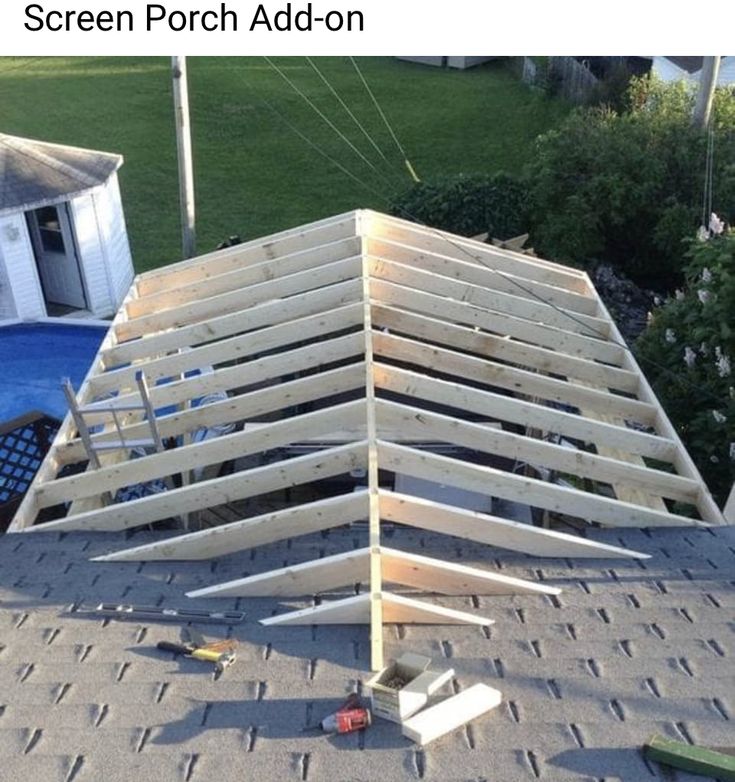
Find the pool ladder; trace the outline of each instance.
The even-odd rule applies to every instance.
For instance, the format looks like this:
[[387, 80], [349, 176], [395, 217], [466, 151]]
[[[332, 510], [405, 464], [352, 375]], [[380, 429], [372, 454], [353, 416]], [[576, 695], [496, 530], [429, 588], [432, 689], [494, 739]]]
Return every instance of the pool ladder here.
[[[91, 465], [95, 468], [102, 467], [97, 452], [113, 450], [130, 450], [134, 448], [154, 448], [158, 452], [162, 452], [164, 447], [156, 422], [155, 412], [150, 399], [147, 382], [143, 371], [135, 375], [141, 402], [137, 403], [115, 404], [115, 398], [92, 403], [82, 406], [78, 404], [74, 390], [69, 379], [65, 378], [61, 383], [68, 403], [69, 409], [86, 451]], [[143, 439], [126, 439], [123, 434], [120, 413], [136, 412], [144, 412], [151, 436]], [[103, 439], [93, 438], [85, 416], [107, 414], [111, 415], [119, 439]]]

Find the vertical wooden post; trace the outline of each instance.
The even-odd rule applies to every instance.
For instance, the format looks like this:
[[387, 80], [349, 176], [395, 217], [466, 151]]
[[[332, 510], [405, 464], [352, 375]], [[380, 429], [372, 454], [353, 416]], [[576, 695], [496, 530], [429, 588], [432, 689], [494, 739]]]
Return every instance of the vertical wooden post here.
[[363, 214], [359, 211], [356, 215], [356, 224], [357, 234], [361, 237], [364, 319], [366, 383], [368, 463], [367, 473], [369, 498], [369, 565], [371, 670], [376, 671], [384, 668], [383, 641], [383, 616], [382, 571], [380, 548], [381, 539], [380, 530], [379, 485], [375, 391], [373, 369], [372, 323], [370, 293], [370, 267], [367, 251], [365, 233], [362, 223]]
[[701, 70], [696, 102], [693, 115], [693, 125], [701, 129], [705, 129], [709, 124], [713, 102], [715, 89], [717, 82], [721, 57], [717, 56], [703, 58], [703, 65]]
[[182, 251], [184, 259], [195, 256], [196, 235], [195, 226], [195, 206], [192, 153], [189, 114], [188, 85], [185, 57], [175, 56], [172, 60], [173, 93], [175, 113], [175, 122], [177, 145], [182, 239]]

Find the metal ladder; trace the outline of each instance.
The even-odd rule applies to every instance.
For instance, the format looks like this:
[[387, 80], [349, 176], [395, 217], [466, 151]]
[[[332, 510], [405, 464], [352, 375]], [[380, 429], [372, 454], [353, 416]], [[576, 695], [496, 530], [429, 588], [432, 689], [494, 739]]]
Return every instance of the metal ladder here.
[[[157, 426], [154, 409], [151, 403], [146, 378], [142, 371], [136, 374], [136, 381], [141, 399], [141, 403], [116, 404], [114, 398], [79, 406], [69, 378], [63, 378], [62, 387], [73, 419], [88, 456], [90, 464], [96, 469], [102, 467], [97, 452], [122, 449], [127, 450], [140, 447], [152, 447], [159, 453], [165, 449]], [[140, 439], [126, 439], [123, 434], [119, 413], [144, 410], [151, 434], [150, 438]], [[93, 440], [85, 415], [111, 414], [119, 439]]]

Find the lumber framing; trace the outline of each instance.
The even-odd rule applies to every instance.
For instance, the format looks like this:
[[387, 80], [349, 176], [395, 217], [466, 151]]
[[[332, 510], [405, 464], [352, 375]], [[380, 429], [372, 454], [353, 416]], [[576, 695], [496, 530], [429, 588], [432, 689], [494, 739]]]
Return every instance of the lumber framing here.
[[277, 277], [320, 266], [335, 261], [344, 260], [358, 255], [360, 251], [360, 243], [354, 236], [333, 243], [271, 259], [266, 259], [252, 265], [241, 266], [237, 265], [217, 273], [217, 269], [210, 269], [206, 278], [185, 284], [180, 283], [176, 288], [160, 291], [131, 300], [126, 307], [126, 312], [129, 319], [133, 319], [215, 295], [269, 281]]
[[731, 489], [723, 510], [723, 515], [729, 524], [735, 524], [735, 482]]
[[[541, 282], [500, 269], [499, 264], [490, 268], [494, 271], [492, 286], [503, 292], [515, 294], [519, 292], [530, 298], [538, 297], [557, 306], [579, 313], [593, 315], [596, 309], [592, 298], [571, 289]], [[380, 244], [375, 240], [369, 240], [367, 246], [368, 253], [379, 257], [387, 255], [400, 262], [422, 264], [431, 251], [425, 251], [418, 247], [396, 243]], [[468, 259], [477, 263], [477, 259], [471, 254], [467, 255], [453, 244], [442, 242], [443, 253], [453, 253], [448, 265], [450, 266], [458, 259]], [[508, 268], [516, 266], [516, 260]]]
[[[362, 234], [363, 262], [363, 300], [366, 379], [366, 422], [368, 449], [369, 535], [369, 580], [371, 665], [375, 670], [384, 667], [383, 650], [383, 630], [384, 612], [382, 582], [382, 570], [380, 550], [379, 479], [376, 412], [376, 397], [373, 370], [374, 355], [371, 300], [371, 284], [369, 260], [365, 252], [366, 238]], [[358, 228], [363, 217], [358, 216]]]
[[93, 561], [110, 562], [123, 561], [202, 560], [328, 529], [368, 518], [368, 491], [360, 491], [257, 516], [210, 529], [206, 529], [96, 557]]
[[307, 608], [295, 610], [259, 620], [261, 624], [266, 626], [289, 625], [349, 624], [370, 624], [371, 606], [371, 593], [365, 593], [354, 596], [326, 602]]
[[[170, 413], [157, 419], [161, 437], [174, 437], [192, 432], [198, 429], [218, 426], [236, 420], [257, 418], [277, 412], [283, 409], [314, 402], [326, 397], [334, 396], [361, 388], [364, 383], [365, 372], [363, 361], [335, 369], [258, 389], [203, 406]], [[59, 447], [58, 461], [60, 465], [75, 463], [84, 459], [84, 448], [79, 438], [72, 438]], [[146, 433], [147, 423], [135, 423], [120, 428], [126, 438], [134, 439]], [[111, 433], [101, 432], [92, 436], [93, 441], [109, 439]], [[201, 386], [197, 386], [188, 392], [197, 395], [203, 393]]]
[[553, 285], [584, 294], [590, 293], [591, 287], [583, 271], [553, 262], [515, 252], [501, 251], [494, 247], [463, 237], [439, 231], [419, 224], [373, 212], [364, 212], [362, 217], [366, 235], [375, 241], [384, 240], [403, 242], [422, 249], [427, 253], [437, 253], [446, 258], [463, 260], [481, 266]]
[[315, 269], [309, 269], [248, 287], [211, 296], [158, 312], [123, 321], [115, 329], [117, 338], [123, 341], [205, 321], [213, 317], [240, 312], [247, 308], [356, 278], [360, 276], [362, 259], [358, 257], [334, 262]]
[[38, 501], [41, 508], [57, 504], [65, 500], [91, 496], [103, 492], [111, 492], [123, 487], [224, 461], [234, 452], [244, 457], [331, 432], [336, 425], [348, 428], [357, 424], [365, 407], [359, 400], [271, 423], [253, 431], [242, 431], [200, 443], [191, 443], [175, 449], [68, 477], [48, 482], [39, 488]]
[[[309, 344], [279, 352], [263, 351], [266, 355], [261, 359], [259, 351], [245, 366], [241, 363], [227, 365], [213, 372], [202, 372], [198, 375], [167, 383], [151, 389], [151, 398], [154, 405], [162, 407], [190, 400], [202, 395], [250, 386], [277, 378], [361, 356], [362, 341], [360, 334], [349, 334], [314, 344]], [[122, 390], [118, 395], [119, 404], [134, 403], [139, 397], [134, 393], [128, 396]]]
[[[78, 394], [79, 404], [124, 409], [137, 403], [136, 373], [146, 372], [159, 432], [171, 447], [159, 453], [134, 454], [122, 448], [91, 469], [83, 443], [67, 416], [9, 531], [125, 530], [227, 504], [238, 511], [237, 520], [209, 529], [179, 530], [166, 537], [98, 556], [97, 562], [204, 560], [354, 523], [365, 539], [355, 550], [195, 589], [190, 598], [266, 596], [288, 598], [340, 591], [343, 595], [263, 619], [266, 625], [361, 623], [370, 627], [371, 667], [382, 668], [384, 623], [492, 623], [474, 613], [417, 599], [414, 592], [450, 595], [556, 594], [555, 588], [472, 565], [439, 560], [383, 546], [382, 524], [391, 523], [541, 557], [645, 559], [649, 554], [448, 504], [393, 490], [396, 474], [485, 495], [489, 509], [494, 497], [595, 524], [619, 527], [721, 525], [725, 520], [585, 272], [368, 211], [356, 211], [178, 263], [137, 277]], [[168, 490], [116, 503], [119, 489], [168, 481]], [[139, 439], [149, 424], [138, 416], [121, 422], [125, 439]], [[278, 509], [262, 512], [258, 497], [281, 491]], [[95, 444], [112, 438], [104, 427], [91, 435]], [[38, 520], [50, 508], [58, 514], [52, 522]], [[547, 478], [560, 475], [574, 486]], [[333, 481], [325, 497], [322, 481]]]
[[381, 519], [460, 538], [541, 557], [628, 559], [648, 559], [651, 555], [598, 542], [587, 538], [533, 526], [510, 520], [391, 491], [381, 491], [380, 496]]
[[424, 292], [381, 280], [376, 280], [371, 287], [371, 294], [384, 305], [400, 307], [452, 323], [472, 326], [487, 332], [498, 334], [568, 355], [582, 357], [618, 366], [622, 361], [622, 349], [617, 345], [570, 331], [534, 323], [513, 315], [475, 306], [465, 301], [454, 301], [443, 296]]
[[313, 595], [350, 586], [354, 587], [369, 584], [371, 551], [369, 547], [355, 550], [223, 583], [188, 592], [187, 597], [217, 597], [300, 596]]
[[286, 306], [282, 301], [267, 302], [244, 311], [212, 318], [204, 324], [194, 324], [174, 331], [153, 335], [112, 347], [103, 353], [104, 365], [108, 369], [137, 360], [151, 361], [168, 352], [190, 350], [200, 345], [206, 345], [225, 338], [251, 332], [284, 323], [311, 315], [322, 316], [330, 310], [355, 301], [360, 308], [361, 286], [359, 279], [331, 285], [327, 289], [312, 291], [290, 297]]
[[494, 429], [448, 416], [441, 415], [418, 408], [381, 400], [378, 403], [378, 415], [390, 426], [419, 439], [429, 433], [437, 439], [484, 453], [511, 457], [518, 461], [534, 464], [612, 484], [623, 483], [646, 491], [689, 503], [696, 501], [699, 485], [687, 478], [625, 462], [614, 458], [571, 449], [548, 441], [536, 440], [500, 429]]
[[571, 319], [569, 310], [560, 309], [533, 298], [525, 298], [517, 293], [505, 293], [485, 286], [493, 272], [478, 269], [475, 265], [457, 262], [452, 276], [446, 276], [447, 269], [431, 262], [423, 264], [419, 267], [396, 262], [387, 258], [371, 256], [370, 272], [372, 277], [397, 284], [416, 288], [424, 292], [445, 296], [450, 295], [457, 301], [463, 301], [483, 309], [515, 314], [531, 321], [557, 327], [564, 330], [604, 339], [609, 333], [609, 323], [602, 318], [576, 313]]
[[382, 358], [388, 358], [440, 372], [492, 386], [576, 407], [582, 406], [597, 411], [611, 411], [618, 415], [643, 424], [650, 424], [655, 420], [658, 410], [651, 404], [577, 385], [573, 382], [558, 379], [505, 364], [494, 363], [440, 347], [389, 334], [376, 334], [374, 341], [377, 354]]
[[412, 398], [418, 404], [435, 401], [457, 410], [512, 423], [557, 433], [569, 438], [618, 449], [665, 462], [673, 462], [676, 446], [675, 441], [622, 426], [610, 424], [524, 400], [490, 391], [434, 378], [420, 373], [376, 362], [373, 369], [376, 385], [381, 389]]
[[[700, 474], [674, 427], [654, 393], [645, 375], [638, 364], [631, 351], [627, 351], [624, 357], [624, 367], [630, 371], [636, 372], [639, 376], [639, 397], [656, 408], [656, 418], [654, 425], [657, 430], [677, 443], [677, 448], [673, 465], [680, 474], [693, 478], [698, 481], [700, 487], [697, 508], [703, 519], [713, 524], [725, 524], [726, 522], [722, 512], [715, 502]], [[597, 295], [598, 313], [610, 320], [610, 331], [611, 337], [621, 344], [625, 342], [614, 320], [610, 315], [601, 298]]]
[[231, 475], [185, 486], [175, 490], [68, 516], [63, 519], [28, 528], [28, 532], [81, 530], [94, 531], [119, 530], [140, 526], [182, 514], [232, 502], [342, 474], [367, 467], [366, 442], [336, 447], [320, 452], [290, 459], [287, 470], [281, 462], [254, 468]]
[[138, 277], [136, 281], [136, 289], [139, 296], [167, 290], [231, 270], [270, 260], [308, 248], [318, 248], [336, 241], [355, 237], [355, 224], [354, 211], [293, 229], [289, 229], [272, 235], [265, 239], [259, 238], [239, 245], [161, 267]]
[[353, 587], [369, 583], [371, 554], [378, 554], [383, 581], [407, 586], [423, 592], [451, 595], [484, 595], [533, 593], [555, 595], [560, 593], [561, 589], [501, 574], [383, 547], [375, 553], [368, 547], [207, 587], [186, 594], [191, 597], [305, 596], [349, 586]]
[[606, 497], [485, 466], [474, 464], [392, 443], [379, 442], [379, 456], [382, 466], [395, 472], [490, 495], [556, 512], [613, 526], [633, 527], [650, 526], [700, 526], [704, 523], [691, 518], [639, 506]]
[[635, 394], [639, 380], [635, 374], [622, 369], [571, 356], [562, 355], [557, 352], [526, 343], [512, 341], [503, 337], [376, 303], [374, 307], [374, 324], [382, 329], [403, 334], [409, 334], [415, 339], [476, 354], [486, 360], [490, 359], [501, 365], [514, 365], [531, 368], [544, 373], [563, 374], [572, 380], [576, 379], [604, 383], [608, 388]]
[[434, 592], [447, 595], [537, 594], [556, 595], [562, 591], [558, 588], [468, 566], [455, 563], [450, 563], [424, 556], [383, 547], [380, 549], [383, 581], [412, 587], [422, 592]]
[[[495, 621], [466, 612], [448, 608], [394, 593], [382, 593], [381, 598], [383, 605], [383, 619], [384, 623], [401, 624], [459, 625], [466, 624], [482, 626], [491, 626]], [[260, 620], [261, 624], [269, 626], [278, 625], [360, 624], [369, 623], [371, 597], [369, 593], [332, 601], [308, 608], [297, 610]]]
[[[147, 362], [146, 377], [152, 381], [162, 378], [169, 378], [199, 369], [203, 366], [215, 367], [235, 360], [243, 360], [249, 356], [328, 335], [360, 324], [359, 316], [362, 312], [362, 306], [358, 302], [288, 321], [220, 340], [209, 345], [198, 345], [189, 349], [154, 358]], [[96, 391], [107, 390], [118, 391], [134, 382], [136, 369], [134, 364], [107, 372], [94, 383]]]

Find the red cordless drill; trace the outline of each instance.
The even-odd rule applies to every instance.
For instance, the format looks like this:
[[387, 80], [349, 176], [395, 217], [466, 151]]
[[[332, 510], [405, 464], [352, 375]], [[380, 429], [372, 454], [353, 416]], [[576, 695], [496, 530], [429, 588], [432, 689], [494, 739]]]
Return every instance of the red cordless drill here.
[[359, 696], [353, 692], [335, 713], [327, 715], [318, 725], [306, 727], [303, 731], [314, 730], [320, 730], [326, 733], [348, 733], [366, 728], [371, 725], [371, 713], [369, 709], [361, 706]]

